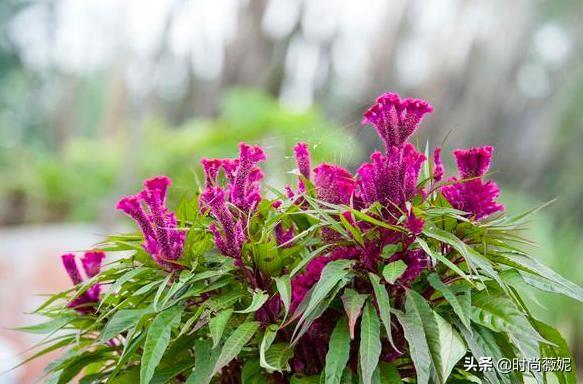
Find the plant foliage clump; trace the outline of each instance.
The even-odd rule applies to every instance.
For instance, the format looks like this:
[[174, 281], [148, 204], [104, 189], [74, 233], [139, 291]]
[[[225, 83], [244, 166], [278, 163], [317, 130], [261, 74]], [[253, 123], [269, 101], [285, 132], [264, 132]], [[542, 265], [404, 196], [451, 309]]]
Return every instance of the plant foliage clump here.
[[[174, 212], [166, 208], [166, 195], [171, 182], [165, 175], [146, 180], [142, 192], [122, 198], [116, 207], [135, 221], [139, 232], [112, 236], [82, 257], [83, 279], [72, 254], [63, 255], [63, 263], [75, 286], [50, 298], [36, 311], [52, 320], [23, 330], [48, 334], [36, 356], [61, 348], [65, 354], [47, 366], [49, 382], [66, 383], [77, 377], [81, 383], [365, 383], [522, 383], [528, 378], [543, 384], [552, 373], [463, 369], [467, 358], [516, 359], [570, 358], [569, 348], [556, 330], [532, 317], [522, 298], [533, 288], [562, 294], [583, 302], [583, 289], [544, 267], [521, 249], [530, 242], [519, 235], [529, 214], [506, 218], [496, 183], [486, 179], [494, 149], [488, 146], [454, 151], [459, 175], [445, 179], [438, 147], [432, 154], [419, 152], [408, 140], [431, 107], [428, 103], [390, 93], [382, 95], [364, 115], [363, 123], [374, 125], [385, 145], [384, 152], [376, 152], [354, 174], [337, 165], [324, 163], [312, 168], [308, 144], [295, 145], [297, 185], [267, 192], [261, 186], [261, 163], [267, 160], [262, 148], [242, 143], [237, 159], [203, 159], [205, 187], [182, 199]], [[573, 370], [553, 372], [560, 383], [576, 383]], [[101, 268], [105, 252], [131, 252]]]

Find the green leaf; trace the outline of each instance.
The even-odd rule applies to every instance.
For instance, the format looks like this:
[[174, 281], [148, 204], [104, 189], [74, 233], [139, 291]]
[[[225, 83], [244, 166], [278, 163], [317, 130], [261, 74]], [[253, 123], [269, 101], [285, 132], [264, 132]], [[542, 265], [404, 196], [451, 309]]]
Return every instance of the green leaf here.
[[279, 254], [279, 250], [275, 241], [267, 243], [259, 243], [253, 244], [253, 251], [254, 259], [255, 263], [260, 270], [267, 275], [272, 275], [281, 268], [282, 261], [283, 261]]
[[[305, 320], [301, 325], [297, 331], [298, 327], [296, 327], [297, 333], [295, 330], [293, 337], [292, 344], [294, 344], [301, 338], [303, 334], [308, 331], [313, 322], [317, 319], [326, 311], [337, 295], [343, 288], [347, 284], [348, 280], [344, 279], [344, 280], [339, 281], [330, 294], [322, 301], [318, 304], [314, 310]], [[296, 311], [300, 312], [304, 310], [301, 308], [302, 302]], [[311, 295], [311, 291], [309, 291], [307, 295]]]
[[440, 280], [438, 274], [433, 273], [428, 276], [428, 281], [433, 288], [440, 292], [450, 305], [455, 313], [460, 319], [463, 325], [470, 331], [471, 298], [469, 289], [462, 295], [457, 295], [452, 291], [450, 287], [446, 285]]
[[381, 257], [385, 259], [387, 259], [394, 255], [394, 254], [400, 250], [401, 250], [402, 246], [399, 242], [398, 244], [389, 244], [385, 246], [384, 247], [381, 252]]
[[[419, 293], [407, 289], [405, 306], [407, 313], [405, 320], [407, 326], [403, 325], [406, 337], [409, 343], [412, 358], [416, 367], [419, 383], [427, 383], [430, 365], [432, 365], [438, 382], [442, 384], [446, 383], [449, 376], [454, 366], [466, 354], [466, 348], [462, 339], [449, 323], [431, 309], [429, 305]], [[429, 364], [428, 356], [433, 364]], [[418, 336], [422, 336], [423, 340]]]
[[186, 384], [209, 384], [214, 374], [213, 370], [219, 354], [218, 350], [212, 350], [212, 342], [209, 338], [195, 341], [195, 369], [187, 379]]
[[543, 336], [548, 342], [554, 345], [543, 345], [543, 355], [546, 357], [554, 357], [571, 359], [571, 371], [557, 371], [552, 373], [558, 378], [560, 384], [576, 384], [577, 380], [576, 374], [577, 370], [575, 364], [575, 360], [572, 355], [568, 345], [558, 330], [538, 320], [535, 320], [535, 326], [541, 336]]
[[417, 237], [415, 241], [424, 251], [434, 259], [441, 262], [456, 273], [473, 286], [475, 286], [474, 282], [470, 279], [466, 273], [455, 264], [451, 262], [448, 258], [441, 254], [441, 252], [435, 251], [428, 245], [426, 241], [419, 237]]
[[394, 284], [399, 277], [401, 277], [407, 268], [406, 263], [401, 260], [397, 260], [388, 264], [384, 266], [382, 273], [385, 280], [391, 284]]
[[360, 360], [360, 366], [363, 384], [371, 384], [374, 372], [378, 364], [381, 351], [380, 330], [380, 323], [375, 309], [370, 303], [366, 303], [363, 313], [361, 322], [360, 345], [359, 352]]
[[249, 342], [259, 328], [260, 322], [247, 322], [240, 325], [227, 339], [224, 344], [218, 359], [215, 365], [211, 376], [212, 376], [229, 363], [233, 359], [237, 356], [245, 344]]
[[354, 260], [336, 260], [329, 263], [324, 267], [320, 278], [316, 284], [312, 289], [311, 294], [303, 300], [308, 300], [305, 309], [295, 328], [292, 342], [297, 339], [298, 331], [306, 320], [317, 310], [319, 305], [337, 286], [340, 281], [344, 279], [351, 272], [350, 269], [354, 264]]
[[425, 332], [421, 315], [417, 307], [408, 296], [405, 305], [406, 312], [403, 314], [398, 314], [397, 317], [403, 328], [405, 338], [408, 343], [410, 357], [415, 367], [418, 384], [428, 384], [430, 375], [431, 359], [429, 348], [426, 338]]
[[213, 350], [219, 344], [224, 330], [233, 312], [233, 308], [230, 308], [220, 312], [213, 318], [209, 322], [209, 328], [213, 342]]
[[[439, 315], [433, 312], [438, 324], [439, 334], [439, 345], [436, 353], [432, 352], [433, 360], [440, 362], [435, 366], [438, 367], [437, 375], [441, 383], [446, 383], [448, 378], [456, 364], [466, 354], [467, 350], [463, 340], [455, 329]], [[432, 350], [431, 344], [429, 349]]]
[[348, 323], [350, 334], [350, 338], [354, 340], [354, 331], [356, 323], [361, 314], [362, 308], [368, 296], [367, 294], [360, 294], [352, 289], [348, 288], [344, 290], [344, 293], [341, 298], [346, 313], [348, 318]]
[[291, 280], [289, 275], [285, 275], [277, 277], [273, 277], [276, 283], [276, 287], [279, 293], [281, 301], [283, 302], [285, 313], [283, 323], [287, 317], [289, 313], [291, 303]]
[[158, 314], [148, 329], [146, 340], [144, 346], [144, 350], [141, 361], [140, 376], [140, 384], [148, 384], [154, 375], [155, 369], [158, 365], [170, 341], [171, 331], [179, 325], [183, 309], [183, 306], [176, 306]]
[[380, 372], [380, 383], [385, 384], [402, 384], [403, 382], [401, 379], [399, 372], [395, 364], [383, 362], [381, 362], [378, 368]]
[[248, 360], [243, 367], [241, 375], [241, 384], [266, 384], [266, 380], [262, 373], [259, 361], [255, 360]]
[[325, 375], [325, 384], [340, 384], [344, 370], [348, 362], [350, 351], [350, 337], [347, 319], [343, 316], [337, 323], [331, 336], [328, 352], [326, 356]]
[[108, 322], [101, 334], [100, 338], [101, 342], [106, 342], [133, 326], [144, 316], [152, 313], [152, 308], [147, 308], [145, 309], [126, 309], [116, 312]]
[[397, 351], [398, 351], [393, 341], [391, 323], [391, 319], [390, 315], [391, 311], [391, 307], [389, 298], [388, 293], [384, 285], [380, 282], [380, 278], [376, 274], [369, 273], [369, 278], [373, 287], [374, 292], [381, 319], [391, 346]]
[[40, 324], [15, 328], [13, 329], [18, 331], [36, 334], [47, 334], [52, 333], [64, 327], [77, 317], [76, 316], [65, 314], [59, 317]]
[[254, 312], [261, 308], [266, 301], [268, 300], [269, 296], [269, 295], [262, 290], [258, 289], [256, 289], [253, 293], [252, 301], [250, 305], [245, 309], [243, 310], [235, 311], [235, 313], [249, 313]]
[[271, 345], [269, 349], [265, 353], [265, 360], [268, 366], [276, 368], [275, 370], [280, 371], [290, 371], [289, 361], [294, 355], [294, 349], [287, 343], [283, 342]]
[[583, 288], [572, 282], [564, 278], [560, 275], [536, 260], [524, 255], [507, 253], [495, 259], [499, 262], [516, 268], [528, 273], [521, 273], [527, 284], [544, 291], [555, 293], [559, 293], [579, 301], [583, 303]]
[[264, 336], [260, 345], [260, 350], [259, 348], [260, 356], [260, 366], [266, 369], [274, 371], [279, 370], [279, 368], [270, 365], [267, 361], [265, 356], [267, 351], [270, 347], [275, 339], [277, 334], [278, 326], [274, 324], [267, 326], [265, 331]]

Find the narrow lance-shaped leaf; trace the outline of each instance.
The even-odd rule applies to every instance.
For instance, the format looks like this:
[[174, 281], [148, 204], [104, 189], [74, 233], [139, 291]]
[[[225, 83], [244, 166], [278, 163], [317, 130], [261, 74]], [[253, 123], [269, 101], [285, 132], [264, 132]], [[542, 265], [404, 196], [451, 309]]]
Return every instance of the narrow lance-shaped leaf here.
[[278, 326], [274, 324], [267, 326], [260, 347], [260, 366], [266, 369], [271, 370], [277, 370], [277, 368], [273, 367], [268, 364], [265, 356], [267, 351], [275, 340], [277, 334]]
[[152, 312], [150, 308], [144, 309], [126, 309], [116, 312], [108, 322], [100, 337], [101, 341], [104, 342], [108, 341], [122, 332], [128, 329], [137, 323], [143, 316]]
[[381, 352], [380, 329], [380, 323], [375, 308], [369, 303], [367, 303], [364, 309], [361, 322], [359, 357], [362, 380], [363, 384], [371, 384], [373, 375], [378, 364]]
[[260, 323], [258, 322], [247, 322], [240, 325], [227, 339], [224, 344], [218, 359], [213, 370], [212, 376], [213, 375], [226, 365], [239, 354], [244, 345], [248, 343], [254, 335], [259, 327]]
[[[405, 306], [408, 314], [418, 318], [423, 329], [423, 335], [427, 346], [433, 367], [439, 383], [444, 384], [456, 363], [466, 354], [466, 347], [458, 333], [443, 318], [433, 311], [429, 305], [419, 293], [411, 290], [407, 290], [406, 295], [406, 302]], [[418, 368], [417, 363], [415, 363], [416, 369]]]
[[361, 314], [362, 308], [368, 296], [367, 294], [360, 294], [353, 289], [347, 288], [341, 298], [346, 313], [348, 318], [348, 325], [350, 333], [350, 338], [354, 340], [354, 331], [356, 323]]
[[[320, 278], [313, 288], [311, 294], [304, 299], [308, 301], [303, 313], [295, 328], [293, 340], [296, 340], [296, 335], [301, 328], [303, 324], [318, 308], [320, 303], [334, 290], [338, 283], [346, 277], [350, 272], [350, 267], [354, 264], [354, 260], [335, 260], [326, 265], [323, 270]], [[299, 307], [303, 307], [301, 303]]]
[[387, 290], [383, 284], [381, 284], [380, 279], [377, 275], [370, 273], [369, 278], [373, 287], [374, 292], [381, 319], [386, 332], [390, 343], [393, 349], [400, 352], [394, 343], [392, 335], [391, 318], [390, 314], [391, 310], [390, 302]]
[[416, 307], [412, 304], [410, 300], [406, 300], [405, 305], [406, 313], [398, 313], [397, 317], [403, 328], [405, 338], [408, 343], [410, 357], [414, 365], [416, 372], [417, 384], [426, 384], [429, 382], [431, 362], [430, 354], [421, 317]]
[[454, 294], [452, 290], [440, 280], [438, 275], [434, 273], [428, 276], [428, 281], [432, 287], [442, 293], [443, 296], [451, 306], [456, 315], [459, 317], [465, 327], [470, 331], [470, 323], [471, 303], [469, 290], [464, 294], [460, 296]]
[[348, 320], [343, 316], [337, 323], [332, 334], [330, 339], [328, 352], [326, 356], [325, 375], [325, 384], [340, 384], [343, 374], [343, 372], [348, 362], [350, 351], [350, 339], [348, 327]]
[[276, 287], [279, 293], [282, 302], [284, 306], [285, 313], [283, 323], [287, 317], [289, 313], [291, 303], [291, 280], [289, 275], [285, 275], [281, 276], [272, 278], [276, 281]]
[[148, 384], [153, 377], [155, 369], [158, 365], [169, 343], [172, 329], [178, 326], [183, 310], [183, 306], [176, 306], [162, 312], [156, 316], [148, 330], [148, 332], [144, 346], [144, 350], [141, 361], [140, 376], [140, 384]]
[[213, 318], [209, 322], [209, 328], [213, 342], [213, 350], [219, 344], [224, 330], [233, 312], [234, 311], [230, 308], [220, 312]]
[[218, 349], [212, 349], [212, 341], [208, 339], [203, 339], [195, 341], [195, 369], [187, 379], [186, 384], [209, 384], [213, 375], [213, 369], [218, 356]]

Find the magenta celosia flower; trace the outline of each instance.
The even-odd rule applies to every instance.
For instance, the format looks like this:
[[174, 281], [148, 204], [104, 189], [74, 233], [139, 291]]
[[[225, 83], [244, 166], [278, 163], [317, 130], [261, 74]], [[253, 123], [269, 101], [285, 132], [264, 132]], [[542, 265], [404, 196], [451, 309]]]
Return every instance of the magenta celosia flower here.
[[356, 187], [356, 183], [349, 171], [339, 166], [325, 163], [323, 163], [314, 169], [314, 182], [316, 189], [317, 198], [323, 201], [334, 204], [349, 204], [353, 193]]
[[263, 174], [261, 170], [257, 165], [266, 158], [265, 154], [261, 147], [240, 143], [240, 153], [238, 159], [202, 159], [201, 161], [205, 175], [206, 185], [207, 189], [217, 186], [218, 182], [219, 170], [223, 169], [227, 182], [225, 189], [226, 194], [225, 198], [231, 203], [246, 212], [254, 209], [261, 199], [260, 186], [259, 182], [263, 179]]
[[[299, 172], [305, 179], [310, 180], [311, 174], [311, 157], [308, 149], [307, 144], [301, 142], [296, 144], [294, 148], [294, 153], [297, 167]], [[298, 191], [301, 193], [305, 192], [305, 187], [304, 182], [300, 179], [298, 182]]]
[[494, 148], [490, 146], [484, 146], [463, 150], [455, 150], [454, 153], [458, 167], [460, 179], [453, 177], [448, 180], [456, 184], [447, 185], [441, 188], [443, 195], [452, 205], [455, 208], [468, 213], [477, 220], [479, 220], [496, 212], [504, 210], [504, 206], [494, 201], [499, 197], [500, 193], [499, 187], [492, 181], [483, 182], [482, 178], [490, 167]]
[[212, 215], [220, 225], [220, 231], [215, 222], [211, 223], [209, 227], [214, 236], [216, 245], [221, 253], [240, 261], [242, 246], [246, 239], [241, 220], [236, 220], [228, 208], [225, 199], [225, 193], [221, 187], [216, 187], [205, 190], [201, 196], [201, 201], [209, 208]]
[[433, 176], [434, 182], [438, 182], [442, 180], [444, 173], [444, 168], [442, 163], [440, 154], [442, 149], [438, 147], [434, 149], [433, 156], [434, 163]]
[[[94, 284], [88, 288], [85, 292], [70, 302], [68, 303], [68, 307], [73, 308], [81, 313], [88, 313], [92, 311], [91, 304], [99, 302], [101, 289], [100, 284]], [[105, 257], [105, 253], [101, 251], [90, 251], [85, 253], [81, 260], [82, 265], [86, 275], [89, 278], [96, 276], [100, 271], [103, 260]], [[81, 284], [83, 280], [73, 254], [65, 254], [61, 256], [63, 265], [73, 284], [76, 285]]]
[[[206, 182], [206, 189], [201, 195], [201, 201], [203, 209], [209, 208], [213, 217], [217, 220], [218, 224], [210, 223], [209, 230], [213, 233], [217, 248], [225, 255], [235, 258], [238, 264], [241, 264], [241, 251], [246, 238], [244, 227], [245, 220], [239, 217], [242, 214], [248, 213], [254, 209], [261, 200], [260, 182], [264, 176], [257, 164], [266, 159], [265, 153], [261, 147], [240, 143], [239, 159], [202, 159]], [[217, 186], [220, 168], [224, 171], [227, 182], [225, 188]], [[234, 214], [229, 210], [227, 202], [240, 209]]]
[[230, 190], [230, 201], [242, 209], [247, 210], [253, 209], [261, 199], [259, 181], [263, 178], [263, 174], [257, 166], [258, 163], [266, 159], [265, 153], [260, 146], [252, 146], [242, 143], [240, 147], [239, 163], [235, 172], [232, 187]]
[[[124, 197], [117, 203], [117, 208], [136, 221], [144, 235], [144, 248], [154, 259], [160, 265], [166, 269], [175, 269], [180, 266], [174, 262], [179, 259], [182, 253], [186, 233], [178, 228], [175, 214], [168, 211], [165, 205], [166, 201], [167, 190], [171, 183], [170, 179], [165, 175], [145, 180], [143, 191], [136, 195]], [[142, 202], [146, 204], [147, 210], [145, 210]]]
[[369, 205], [375, 202], [380, 202], [383, 206], [390, 207], [394, 206], [401, 207], [417, 193], [417, 181], [422, 164], [425, 160], [425, 156], [421, 153], [417, 152], [413, 145], [407, 144], [401, 147], [390, 147], [385, 157], [380, 152], [376, 152], [371, 155], [371, 162], [363, 164], [358, 170], [358, 194], [365, 204]]
[[421, 218], [416, 217], [413, 212], [412, 209], [408, 214], [405, 223], [406, 228], [415, 236], [419, 235], [422, 231], [424, 226], [425, 221]]
[[488, 170], [490, 166], [494, 149], [492, 146], [484, 146], [468, 149], [458, 149], [453, 152], [455, 157], [461, 179], [470, 178], [483, 176]]
[[217, 184], [219, 172], [220, 169], [223, 165], [223, 161], [220, 159], [213, 159], [201, 158], [201, 162], [205, 176], [205, 182], [207, 188], [213, 187]]
[[385, 143], [387, 151], [394, 146], [400, 146], [405, 143], [410, 136], [414, 133], [422, 119], [423, 115], [432, 112], [432, 106], [424, 100], [408, 98], [402, 101], [397, 93], [386, 93], [377, 98], [376, 102], [364, 113], [362, 124], [373, 124]]

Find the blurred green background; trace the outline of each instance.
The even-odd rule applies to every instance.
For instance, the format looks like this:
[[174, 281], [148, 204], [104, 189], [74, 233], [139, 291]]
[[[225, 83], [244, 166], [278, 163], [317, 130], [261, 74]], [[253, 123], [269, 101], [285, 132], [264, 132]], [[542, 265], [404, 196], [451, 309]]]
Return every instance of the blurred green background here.
[[[237, 143], [243, 140], [264, 145], [271, 160], [266, 164], [267, 184], [280, 187], [291, 180], [291, 148], [298, 139], [310, 142], [317, 161], [334, 161], [352, 169], [380, 144], [372, 128], [359, 125], [361, 114], [378, 94], [389, 90], [429, 100], [436, 110], [425, 121], [417, 137], [420, 145], [445, 143], [447, 153], [455, 147], [485, 144], [497, 146], [493, 176], [503, 187], [503, 199], [512, 214], [557, 197], [557, 201], [533, 219], [530, 236], [539, 244], [532, 252], [567, 277], [583, 285], [583, 116], [580, 111], [583, 100], [583, 2], [576, 0], [533, 1], [475, 0], [245, 0], [126, 0], [2, 0], [0, 8], [0, 289], [19, 285], [30, 275], [13, 273], [16, 254], [10, 239], [30, 233], [65, 233], [60, 229], [91, 224], [106, 234], [120, 222], [113, 206], [120, 195], [137, 191], [142, 178], [163, 173], [174, 178], [174, 197], [196, 186], [200, 157], [235, 156]], [[540, 294], [533, 298], [535, 313], [562, 329], [583, 368], [583, 307], [572, 301]], [[30, 341], [0, 332], [0, 357], [9, 350], [19, 351]], [[0, 383], [26, 383], [36, 372], [22, 372], [0, 379]], [[0, 307], [21, 313], [27, 305], [16, 306], [0, 294]], [[56, 258], [35, 260], [36, 267], [58, 262]], [[9, 325], [16, 321], [3, 311], [0, 321]], [[22, 302], [31, 293], [22, 289]], [[448, 158], [449, 171], [453, 174], [453, 162]]]

